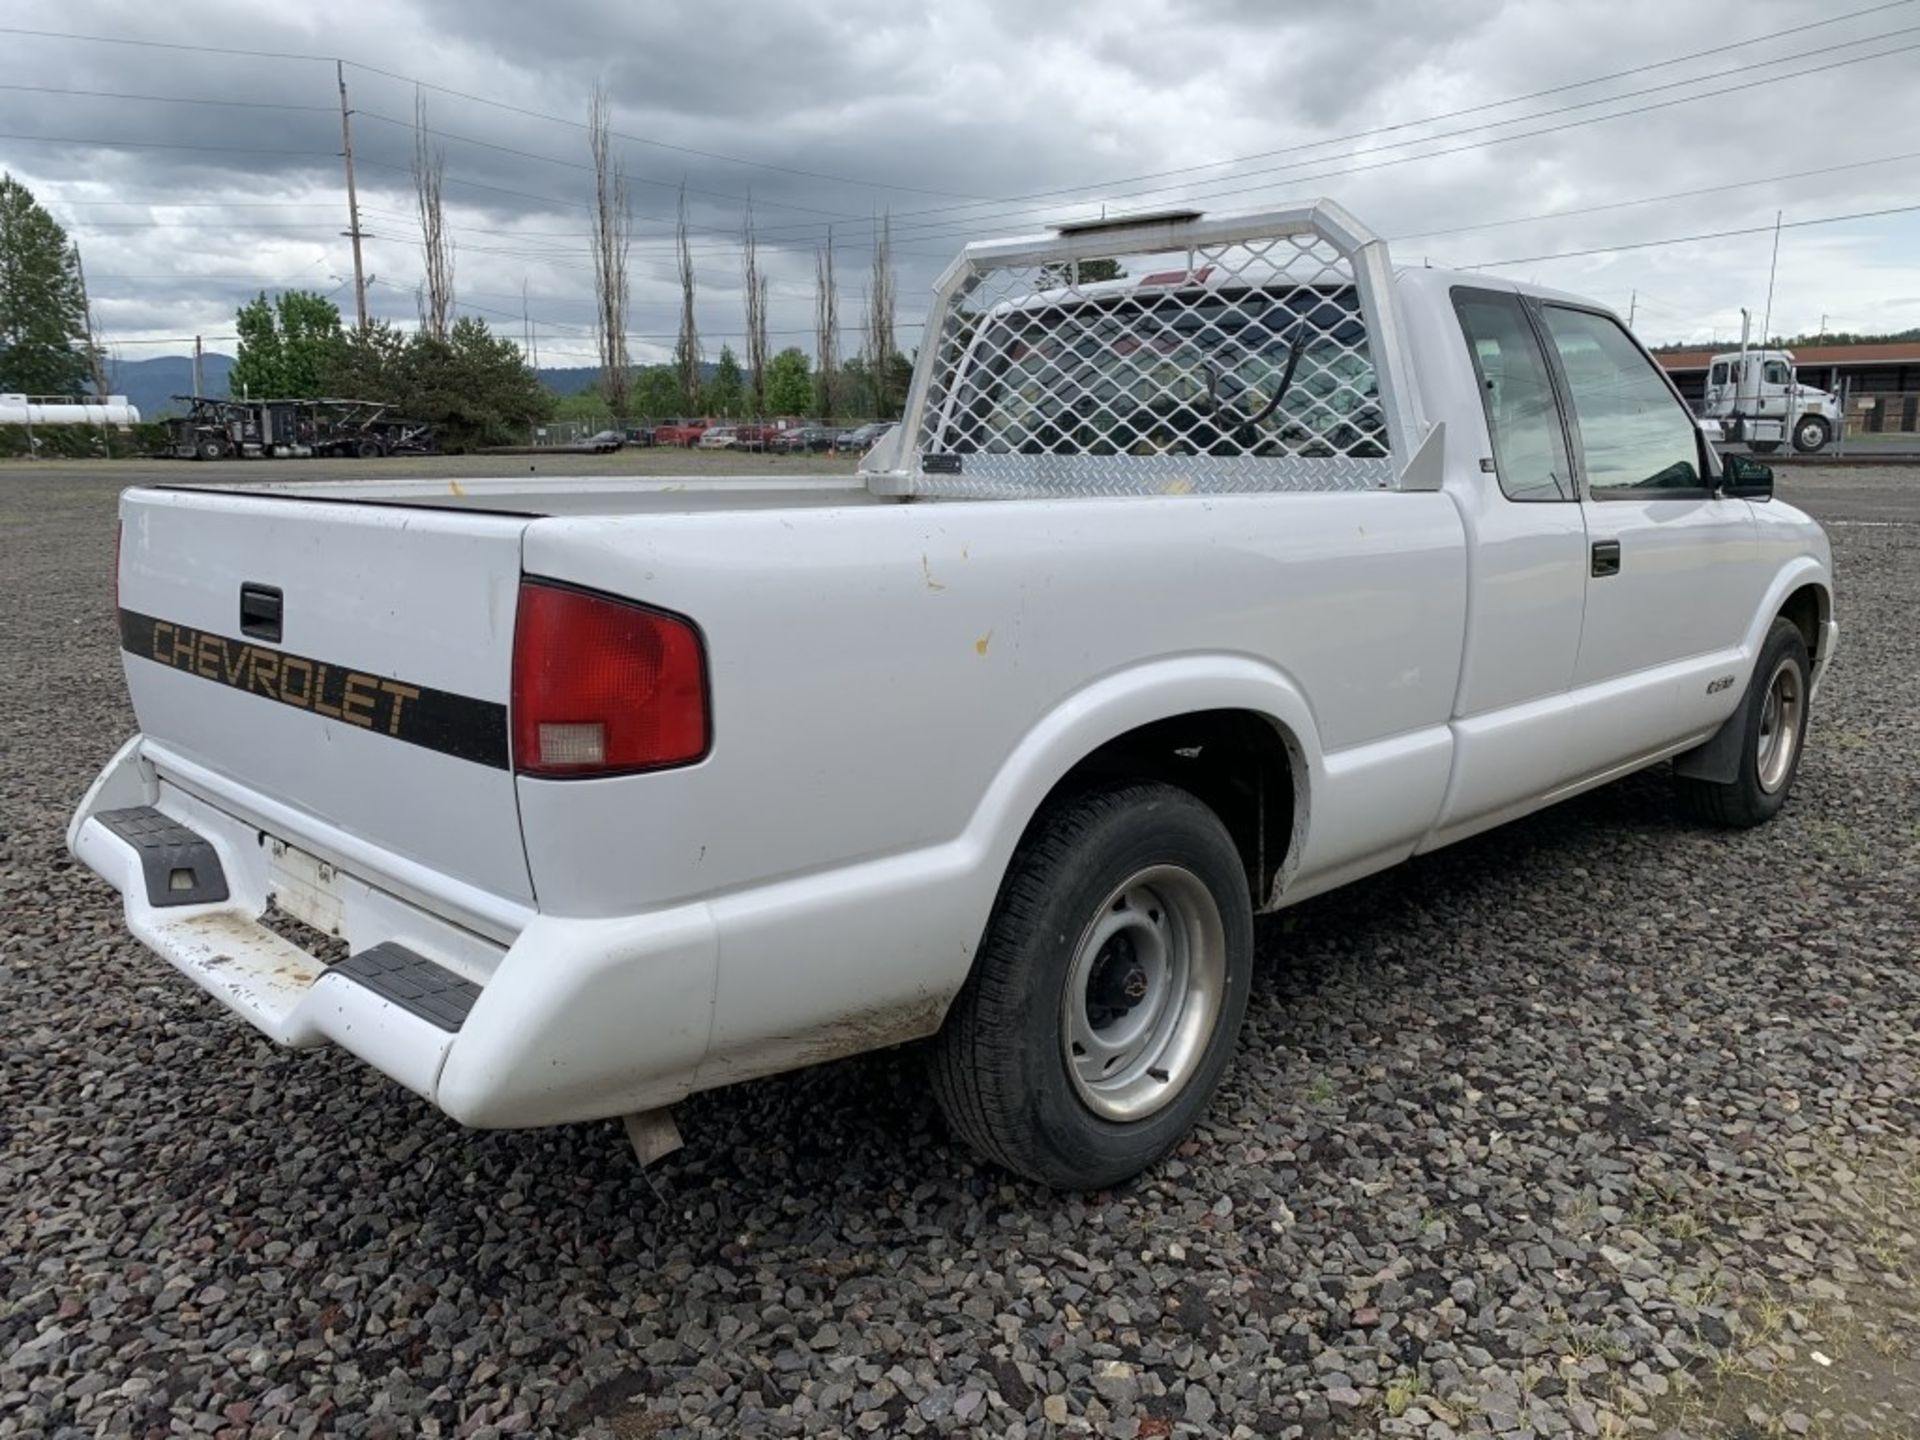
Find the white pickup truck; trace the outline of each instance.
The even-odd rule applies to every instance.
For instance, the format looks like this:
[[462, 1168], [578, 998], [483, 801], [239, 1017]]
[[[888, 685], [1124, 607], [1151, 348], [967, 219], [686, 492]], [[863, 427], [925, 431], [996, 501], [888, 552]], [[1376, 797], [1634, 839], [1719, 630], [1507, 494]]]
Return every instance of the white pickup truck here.
[[669, 1107], [692, 1092], [926, 1036], [931, 1084], [956, 1132], [1001, 1165], [1065, 1188], [1112, 1185], [1161, 1158], [1199, 1115], [1227, 1065], [1248, 999], [1254, 918], [1670, 757], [1686, 809], [1712, 823], [1757, 824], [1785, 801], [1836, 635], [1828, 542], [1753, 460], [1716, 457], [1668, 380], [1610, 313], [1575, 298], [1478, 275], [1390, 267], [1383, 244], [1325, 202], [1247, 217], [1162, 216], [969, 247], [939, 279], [902, 424], [847, 478], [344, 481], [241, 488], [141, 486], [121, 498], [117, 585], [124, 667], [141, 730], [105, 768], [70, 824], [72, 851], [121, 892], [132, 933], [278, 1044], [343, 1046], [468, 1126], [518, 1128], [623, 1116], [644, 1160], [678, 1142]]

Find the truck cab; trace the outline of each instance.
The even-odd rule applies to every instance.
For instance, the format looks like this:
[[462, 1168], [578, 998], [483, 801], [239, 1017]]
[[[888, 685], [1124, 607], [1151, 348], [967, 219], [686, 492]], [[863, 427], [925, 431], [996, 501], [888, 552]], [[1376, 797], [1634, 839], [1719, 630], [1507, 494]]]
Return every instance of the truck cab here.
[[1789, 440], [1799, 453], [1818, 453], [1830, 443], [1841, 423], [1839, 402], [1833, 394], [1799, 383], [1793, 353], [1787, 350], [1749, 349], [1715, 355], [1711, 360], [1701, 415], [1721, 422], [1728, 441], [1744, 441], [1757, 453], [1773, 453]]

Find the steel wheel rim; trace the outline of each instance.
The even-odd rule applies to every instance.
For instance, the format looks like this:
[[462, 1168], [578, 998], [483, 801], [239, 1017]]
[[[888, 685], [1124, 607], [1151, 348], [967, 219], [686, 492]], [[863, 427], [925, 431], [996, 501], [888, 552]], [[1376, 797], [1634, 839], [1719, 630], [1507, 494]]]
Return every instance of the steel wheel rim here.
[[1769, 680], [1763, 701], [1756, 759], [1757, 778], [1762, 789], [1769, 794], [1777, 792], [1785, 783], [1797, 752], [1805, 716], [1804, 690], [1799, 668], [1790, 657], [1778, 664]]
[[1102, 1119], [1118, 1122], [1141, 1121], [1172, 1102], [1201, 1067], [1224, 1003], [1227, 979], [1225, 930], [1218, 904], [1200, 877], [1178, 866], [1160, 865], [1138, 871], [1113, 889], [1083, 931], [1070, 964], [1060, 1015], [1061, 1045], [1067, 1072], [1082, 1103]]
[[1811, 447], [1819, 443], [1822, 433], [1822, 426], [1809, 422], [1802, 425], [1800, 433], [1802, 444], [1807, 447]]

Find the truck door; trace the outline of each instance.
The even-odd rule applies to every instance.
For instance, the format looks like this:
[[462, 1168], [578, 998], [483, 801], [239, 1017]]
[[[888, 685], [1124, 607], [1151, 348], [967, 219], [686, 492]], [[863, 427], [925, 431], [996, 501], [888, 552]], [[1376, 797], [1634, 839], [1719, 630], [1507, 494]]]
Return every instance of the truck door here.
[[1753, 518], [1746, 501], [1715, 498], [1702, 435], [1671, 383], [1613, 316], [1555, 302], [1534, 302], [1567, 406], [1590, 548], [1585, 610], [1573, 679], [1581, 747], [1592, 774], [1640, 758], [1717, 724], [1726, 709], [1727, 678], [1739, 672], [1741, 644], [1768, 577], [1757, 553]]
[[[1546, 354], [1520, 296], [1511, 289], [1455, 286], [1452, 303], [1477, 385], [1486, 439], [1469, 441], [1490, 479], [1459, 495], [1469, 539], [1469, 626], [1454, 709], [1454, 771], [1433, 844], [1491, 825], [1575, 777], [1581, 759], [1574, 743], [1572, 687], [1587, 586], [1588, 543], [1570, 448]], [[1462, 413], [1462, 434], [1478, 428]]]

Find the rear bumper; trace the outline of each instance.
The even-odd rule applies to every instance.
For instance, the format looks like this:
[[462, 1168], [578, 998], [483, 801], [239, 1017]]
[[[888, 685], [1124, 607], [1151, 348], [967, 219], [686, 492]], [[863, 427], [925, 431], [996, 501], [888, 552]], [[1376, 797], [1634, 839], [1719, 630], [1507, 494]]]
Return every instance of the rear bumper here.
[[[490, 936], [406, 896], [459, 883], [422, 887], [419, 865], [396, 856], [385, 866], [363, 849], [347, 864], [321, 837], [273, 832], [240, 815], [137, 735], [110, 762], [83, 799], [67, 830], [70, 851], [122, 894], [127, 926], [149, 948], [277, 1044], [302, 1048], [337, 1043], [463, 1123], [483, 1127], [537, 1126], [618, 1115], [673, 1102], [690, 1092], [711, 1033], [718, 947], [711, 915], [698, 905], [616, 920], [566, 920], [530, 914], [512, 937]], [[205, 842], [218, 862], [225, 898], [196, 904], [200, 886], [169, 895], [117, 817], [140, 809], [156, 813]], [[353, 959], [334, 965], [261, 922], [270, 905], [344, 944]]]

